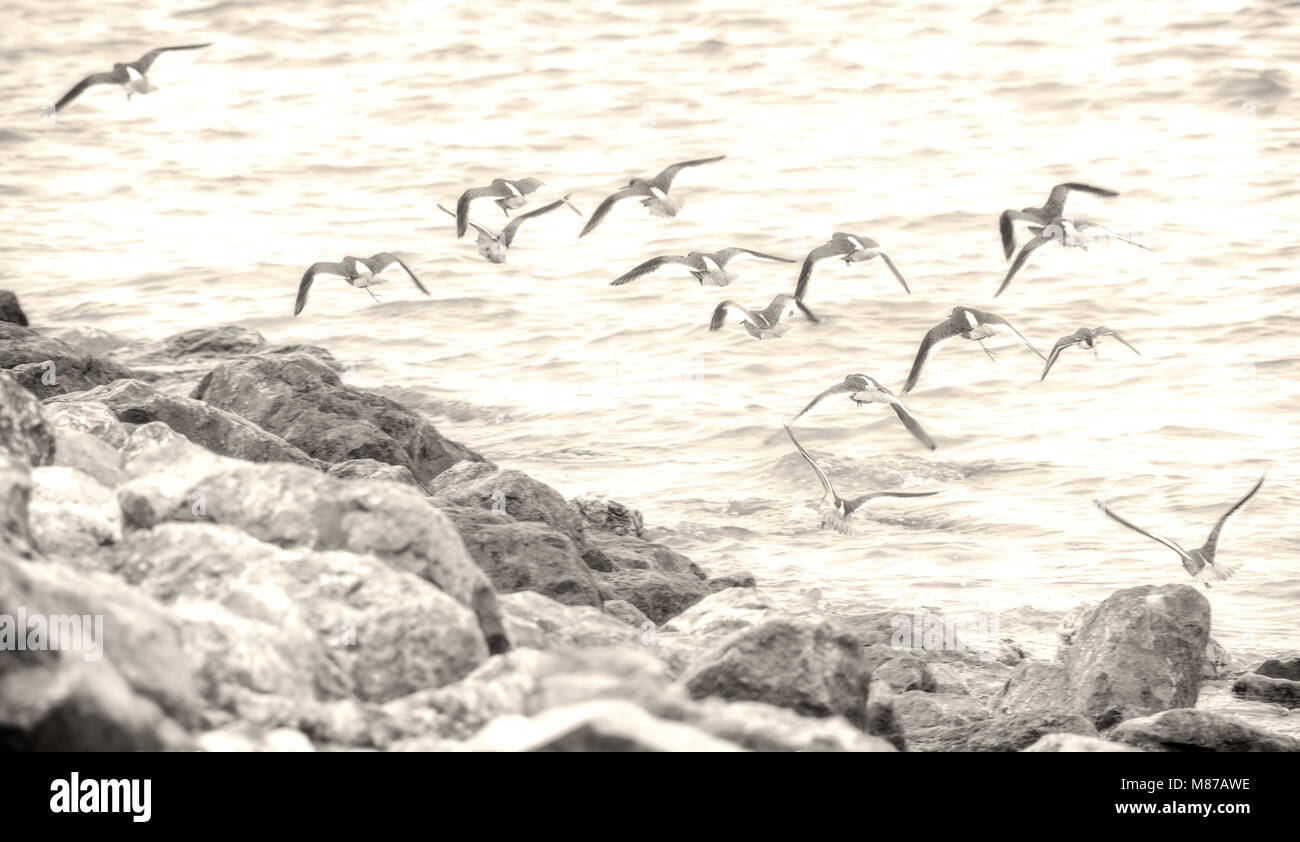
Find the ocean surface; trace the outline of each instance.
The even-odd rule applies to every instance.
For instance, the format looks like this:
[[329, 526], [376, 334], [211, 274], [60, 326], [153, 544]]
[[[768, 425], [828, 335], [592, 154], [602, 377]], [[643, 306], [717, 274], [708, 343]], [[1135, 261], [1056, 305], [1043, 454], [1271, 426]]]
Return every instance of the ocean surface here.
[[[35, 327], [91, 326], [142, 339], [223, 323], [246, 324], [276, 343], [315, 342], [351, 365], [345, 380], [421, 407], [444, 433], [571, 495], [594, 490], [640, 508], [655, 536], [707, 567], [738, 564], [783, 601], [983, 612], [1037, 654], [1049, 656], [1060, 617], [1121, 587], [1190, 582], [1174, 553], [1104, 518], [1090, 502], [1103, 495], [1119, 513], [1195, 548], [1219, 516], [1267, 470], [1265, 486], [1224, 537], [1219, 558], [1245, 561], [1236, 577], [1209, 590], [1215, 638], [1245, 658], [1300, 646], [1300, 339], [1300, 180], [1300, 3], [1166, 2], [839, 3], [663, 2], [193, 2], [9, 0], [0, 42], [0, 288], [16, 289]], [[1065, 351], [1044, 383], [1039, 358], [1013, 340], [993, 340], [996, 362], [960, 339], [933, 355], [908, 403], [940, 447], [923, 450], [885, 407], [830, 402], [795, 428], [846, 497], [877, 489], [942, 490], [936, 497], [882, 502], [861, 513], [855, 537], [819, 530], [817, 479], [780, 430], [814, 395], [855, 371], [901, 389], [922, 335], [960, 303], [1004, 315], [1042, 351], [1080, 326], [1111, 326], [1135, 346]], [[907, 296], [879, 262], [819, 264], [808, 300], [825, 322], [796, 321], [783, 338], [757, 342], [736, 324], [711, 334], [709, 316], [723, 298], [757, 308], [794, 287], [798, 264], [738, 261], [739, 280], [722, 290], [669, 270], [618, 288], [607, 283], [647, 257], [738, 245], [799, 259], [837, 230], [868, 235], [888, 248], [913, 289]], [[435, 206], [495, 177], [540, 177], [588, 213], [615, 188], [677, 161], [726, 153], [725, 161], [681, 173], [672, 190], [686, 205], [670, 220], [627, 201], [580, 241], [581, 219], [564, 209], [525, 223], [505, 265], [486, 263]], [[1044, 248], [994, 302], [1005, 268], [996, 223], [1002, 209], [1036, 206], [1062, 181], [1085, 181], [1121, 192], [1114, 200], [1076, 194], [1070, 209], [1152, 249], [1108, 241], [1088, 250]], [[402, 255], [433, 295], [396, 282], [377, 289], [381, 302], [340, 282], [318, 284], [302, 316], [291, 316], [298, 280], [308, 264], [386, 250]], [[160, 90], [128, 101], [115, 87], [88, 94], [47, 125], [39, 112], [82, 77], [160, 46], [205, 41], [210, 49], [161, 56], [149, 75]], [[506, 219], [485, 199], [471, 215], [494, 228]]]

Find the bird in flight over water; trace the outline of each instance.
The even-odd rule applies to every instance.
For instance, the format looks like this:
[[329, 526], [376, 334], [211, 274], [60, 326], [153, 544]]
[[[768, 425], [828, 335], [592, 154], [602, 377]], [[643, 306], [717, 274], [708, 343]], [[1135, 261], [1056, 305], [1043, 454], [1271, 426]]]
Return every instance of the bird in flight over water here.
[[295, 317], [303, 310], [314, 281], [318, 278], [335, 278], [343, 280], [352, 286], [366, 290], [375, 300], [380, 301], [371, 288], [388, 282], [390, 278], [384, 274], [396, 266], [397, 272], [392, 272], [410, 280], [427, 296], [429, 292], [409, 268], [398, 257], [383, 251], [369, 258], [344, 257], [340, 262], [318, 262], [308, 268], [301, 279], [294, 310]]
[[1097, 354], [1096, 348], [1102, 337], [1108, 336], [1113, 337], [1136, 354], [1141, 355], [1139, 351], [1122, 338], [1117, 332], [1105, 327], [1090, 328], [1080, 328], [1073, 334], [1061, 338], [1057, 341], [1049, 354], [1041, 376], [1040, 381], [1044, 380], [1051, 368], [1055, 363], [1062, 350], [1068, 347], [1077, 346], [1086, 350], [1092, 349], [1096, 358]]
[[[568, 196], [520, 215], [512, 219], [499, 234], [467, 218], [468, 225], [474, 227], [478, 234], [476, 245], [481, 256], [494, 263], [505, 263], [507, 253], [524, 221], [550, 212], [567, 203]], [[438, 208], [452, 217], [456, 217], [455, 213], [439, 204]]]
[[774, 261], [789, 263], [797, 262], [793, 259], [775, 256], [739, 247], [731, 247], [710, 253], [692, 251], [683, 256], [673, 255], [658, 256], [644, 262], [615, 280], [609, 285], [624, 285], [667, 266], [678, 265], [685, 266], [701, 285], [726, 286], [738, 277], [725, 269], [728, 263], [745, 256]]
[[132, 62], [114, 64], [112, 71], [92, 74], [84, 78], [75, 85], [62, 97], [44, 110], [42, 116], [49, 120], [55, 119], [56, 114], [76, 99], [90, 87], [112, 84], [122, 86], [129, 100], [135, 93], [146, 94], [158, 89], [147, 79], [147, 74], [154, 61], [164, 52], [199, 49], [210, 46], [210, 43], [195, 44], [157, 48], [146, 53], [138, 60]]
[[990, 359], [995, 359], [995, 355], [982, 343], [984, 339], [1001, 334], [1012, 334], [1041, 358], [1046, 359], [1031, 343], [1003, 318], [995, 314], [963, 306], [953, 308], [950, 316], [927, 332], [921, 343], [902, 393], [909, 393], [916, 384], [925, 361], [934, 349], [957, 337], [980, 342], [981, 347]]
[[835, 395], [846, 394], [859, 408], [871, 403], [881, 403], [889, 405], [894, 411], [904, 426], [926, 447], [932, 450], [936, 448], [936, 443], [922, 427], [909, 410], [896, 395], [877, 380], [865, 374], [857, 373], [846, 376], [842, 382], [827, 389], [815, 397], [790, 423], [797, 421], [826, 398]]
[[796, 286], [795, 297], [801, 309], [809, 319], [815, 322], [820, 321], [804, 303], [815, 263], [830, 257], [841, 257], [847, 265], [879, 257], [896, 278], [909, 295], [910, 290], [905, 280], [887, 252], [875, 240], [868, 237], [840, 232], [836, 232], [828, 242], [813, 249], [805, 258]]
[[716, 331], [729, 321], [737, 321], [743, 324], [750, 334], [759, 339], [774, 338], [782, 336], [790, 327], [788, 319], [796, 310], [797, 304], [793, 297], [779, 293], [763, 311], [755, 311], [744, 307], [733, 300], [725, 300], [716, 307], [710, 322], [710, 331]]
[[674, 179], [682, 169], [704, 165], [722, 160], [726, 155], [720, 155], [709, 158], [682, 162], [669, 166], [652, 179], [633, 178], [623, 187], [602, 201], [579, 234], [580, 238], [596, 228], [608, 214], [617, 202], [630, 198], [639, 198], [643, 206], [647, 207], [654, 217], [674, 217], [685, 203], [675, 197], [670, 197], [668, 193]]
[[[523, 207], [529, 202], [529, 196], [538, 190], [545, 189], [559, 196], [540, 180], [530, 177], [518, 180], [496, 178], [486, 187], [467, 189], [458, 200], [455, 214], [457, 237], [464, 236], [469, 225], [468, 214], [470, 203], [477, 198], [491, 197], [508, 218], [510, 211]], [[581, 211], [569, 201], [567, 195], [560, 199], [581, 217]]]

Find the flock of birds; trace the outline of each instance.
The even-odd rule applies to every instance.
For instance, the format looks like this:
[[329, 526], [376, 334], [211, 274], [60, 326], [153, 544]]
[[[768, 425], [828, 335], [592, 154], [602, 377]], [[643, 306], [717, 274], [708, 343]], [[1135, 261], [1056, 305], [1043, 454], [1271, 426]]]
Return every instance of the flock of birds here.
[[[489, 185], [464, 190], [453, 211], [438, 204], [439, 209], [453, 218], [458, 240], [472, 227], [476, 231], [478, 253], [493, 263], [503, 263], [524, 222], [564, 206], [583, 217], [568, 195], [560, 195], [537, 178], [493, 179]], [[791, 317], [800, 311], [813, 324], [821, 321], [805, 303], [815, 265], [833, 257], [849, 265], [879, 258], [909, 295], [911, 288], [888, 252], [875, 239], [838, 231], [804, 257], [793, 294], [777, 294], [763, 310], [752, 310], [728, 298], [717, 305], [710, 321], [710, 332], [738, 322], [756, 339], [778, 338], [789, 330]], [[1091, 238], [1102, 234], [1139, 248], [1148, 248], [1089, 221], [1065, 216], [1068, 196], [1075, 191], [1113, 199], [1117, 192], [1073, 181], [1055, 186], [1042, 207], [1003, 211], [998, 220], [1005, 259], [1013, 260], [994, 297], [1000, 296], [1035, 251], [1050, 244], [1087, 249]], [[1064, 349], [1076, 347], [1095, 352], [1102, 338], [1113, 338], [1135, 353], [1141, 353], [1110, 327], [1083, 328], [1059, 339], [1046, 357], [1008, 321], [997, 314], [957, 305], [948, 317], [925, 333], [901, 393], [908, 394], [916, 385], [925, 362], [937, 348], [957, 337], [978, 343], [990, 360], [996, 357], [983, 341], [997, 335], [1012, 335], [1045, 361], [1040, 380], [1044, 380]], [[314, 262], [300, 279], [293, 315], [300, 314], [317, 279], [339, 279], [376, 297], [372, 288], [401, 276], [428, 296], [428, 290], [401, 259], [386, 251], [367, 258], [347, 256], [338, 262]], [[1196, 582], [1206, 585], [1229, 578], [1242, 564], [1217, 560], [1218, 544], [1225, 526], [1255, 495], [1263, 485], [1264, 476], [1221, 517], [1203, 546], [1189, 551], [1172, 540], [1142, 528], [1115, 513], [1100, 499], [1093, 502], [1107, 517], [1173, 550]], [[657, 256], [640, 264], [610, 283], [619, 287], [667, 267], [683, 267], [703, 286], [727, 287], [737, 277], [727, 266], [743, 256], [786, 264], [799, 261], [736, 246], [716, 251]], [[577, 237], [589, 235], [621, 201], [636, 199], [655, 217], [675, 217], [684, 203], [670, 192], [675, 178], [684, 169], [716, 163], [725, 155], [674, 163], [651, 179], [635, 178], [600, 202]], [[156, 90], [146, 74], [162, 53], [209, 47], [206, 43], [156, 48], [133, 62], [115, 64], [112, 70], [85, 77], [42, 113], [49, 121], [91, 87], [119, 85], [129, 98]], [[856, 372], [817, 395], [791, 422], [798, 420], [827, 398], [844, 395], [859, 407], [874, 403], [889, 405], [905, 428], [928, 450], [938, 446], [899, 397], [873, 377]], [[802, 458], [812, 467], [823, 489], [822, 504], [829, 500], [821, 525], [851, 535], [853, 513], [877, 499], [930, 496], [939, 491], [873, 492], [853, 498], [840, 497], [826, 472], [801, 445], [788, 424], [783, 427]], [[514, 217], [498, 232], [469, 218], [471, 203], [490, 197], [506, 216], [530, 204], [539, 193], [553, 195], [555, 200]], [[1023, 223], [1032, 237], [1016, 252], [1016, 224]]]

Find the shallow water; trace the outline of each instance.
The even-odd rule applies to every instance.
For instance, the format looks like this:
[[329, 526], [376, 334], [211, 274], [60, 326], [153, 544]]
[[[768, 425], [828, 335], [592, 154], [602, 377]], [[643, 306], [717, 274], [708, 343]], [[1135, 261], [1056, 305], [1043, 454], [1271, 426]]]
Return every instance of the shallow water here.
[[[636, 2], [534, 3], [508, 14], [469, 2], [217, 2], [184, 7], [120, 0], [14, 0], [0, 64], [0, 188], [5, 193], [0, 287], [17, 289], [34, 325], [88, 325], [143, 338], [234, 321], [276, 341], [320, 343], [354, 366], [347, 379], [421, 406], [444, 432], [571, 495], [595, 490], [640, 507], [659, 537], [705, 565], [737, 561], [786, 601], [817, 588], [831, 602], [995, 611], [1001, 632], [1049, 651], [1062, 612], [1126, 586], [1188, 581], [1173, 553], [1101, 517], [1089, 501], [1102, 494], [1127, 517], [1198, 547], [1219, 515], [1268, 468], [1267, 484], [1226, 536], [1220, 558], [1246, 560], [1238, 576], [1210, 591], [1215, 636], [1234, 652], [1255, 653], [1294, 647], [1300, 611], [1300, 485], [1297, 218], [1299, 3], [1073, 3], [1055, 2], [850, 4]], [[990, 309], [1008, 318], [1043, 351], [1079, 326], [1113, 326], [1140, 350], [1066, 351], [1044, 383], [1039, 359], [1015, 343], [995, 341], [996, 362], [959, 340], [929, 362], [909, 404], [941, 446], [924, 452], [885, 408], [835, 405], [797, 428], [845, 495], [896, 487], [944, 490], [935, 498], [883, 502], [862, 514], [855, 538], [817, 530], [817, 481], [779, 429], [819, 391], [857, 370], [900, 388], [922, 335], [957, 303]], [[607, 282], [651, 255], [740, 245], [798, 258], [838, 229], [870, 235], [889, 248], [914, 291], [907, 297], [878, 262], [820, 265], [808, 301], [826, 320], [759, 343], [738, 327], [709, 334], [709, 314], [724, 297], [758, 307], [793, 287], [797, 265], [738, 262], [739, 280], [723, 291], [666, 272], [614, 289]], [[435, 207], [496, 176], [540, 176], [589, 212], [614, 188], [675, 161], [723, 153], [725, 161], [680, 175], [673, 192], [687, 202], [676, 219], [655, 219], [628, 202], [579, 242], [580, 220], [563, 209], [525, 224], [505, 266], [486, 264]], [[1076, 179], [1121, 191], [1117, 200], [1077, 195], [1070, 209], [1148, 245], [1043, 251], [994, 302], [1005, 267], [995, 224], [1000, 210], [1041, 204], [1053, 183]], [[300, 318], [290, 316], [299, 275], [313, 261], [397, 251], [434, 294], [389, 284], [379, 302], [342, 284], [320, 284]], [[151, 76], [159, 91], [128, 102], [116, 90], [85, 97], [48, 127], [38, 113], [80, 77], [160, 45], [210, 40], [211, 49], [160, 57]], [[485, 200], [473, 215], [494, 227], [505, 219]]]

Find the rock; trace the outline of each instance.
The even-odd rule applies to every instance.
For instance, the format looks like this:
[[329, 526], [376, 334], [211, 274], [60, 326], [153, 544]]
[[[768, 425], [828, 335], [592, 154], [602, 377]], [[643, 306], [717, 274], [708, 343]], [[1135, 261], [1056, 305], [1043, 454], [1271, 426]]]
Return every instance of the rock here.
[[1277, 703], [1289, 708], [1300, 708], [1300, 681], [1266, 676], [1253, 673], [1246, 673], [1238, 678], [1231, 687], [1233, 694], [1244, 699]]
[[[678, 673], [703, 653], [716, 646], [729, 636], [740, 630], [752, 627], [780, 614], [762, 590], [737, 588], [714, 592], [671, 619], [655, 632], [654, 640], [657, 649]], [[607, 600], [605, 604], [607, 610], [617, 600]]]
[[24, 388], [7, 373], [0, 371], [0, 453], [32, 467], [51, 464], [54, 460], [55, 446], [54, 432], [43, 413], [39, 402]]
[[61, 399], [44, 405], [42, 409], [47, 419], [54, 427], [95, 436], [114, 449], [120, 449], [125, 443], [130, 432], [127, 428], [105, 404], [97, 401], [80, 401]]
[[28, 319], [21, 308], [17, 297], [12, 291], [0, 290], [0, 321], [12, 323], [25, 327], [28, 325]]
[[756, 578], [752, 573], [733, 564], [724, 564], [712, 566], [708, 571], [706, 586], [711, 593], [732, 588], [753, 588], [757, 586]]
[[103, 486], [111, 488], [123, 481], [125, 476], [120, 466], [120, 453], [98, 437], [55, 425], [56, 447], [54, 465], [78, 471], [87, 475]]
[[869, 686], [863, 726], [867, 733], [879, 736], [900, 751], [908, 751], [902, 724], [894, 710], [895, 696], [886, 683], [873, 681]]
[[[278, 648], [289, 664], [270, 663], [260, 674], [248, 672], [248, 663], [267, 663], [267, 655], [255, 653], [250, 661], [242, 652], [205, 647], [207, 675], [214, 685], [239, 684], [260, 692], [293, 695], [285, 678], [300, 676], [300, 668], [311, 666], [311, 680], [302, 686], [319, 688], [326, 699], [352, 693], [361, 700], [384, 702], [425, 688], [445, 685], [464, 677], [487, 658], [487, 647], [473, 611], [415, 575], [395, 570], [370, 554], [271, 546], [227, 526], [170, 523], [132, 534], [119, 558], [119, 572], [165, 603], [204, 601], [217, 604], [242, 620], [269, 623], [273, 632], [300, 616], [316, 645], [303, 645], [300, 633], [292, 646]], [[212, 641], [224, 637], [256, 643], [260, 635], [209, 610], [200, 612]]]
[[986, 706], [972, 696], [928, 692], [920, 690], [909, 690], [895, 695], [892, 706], [894, 716], [905, 734], [920, 729], [938, 726], [964, 725], [991, 717], [990, 712]]
[[1057, 708], [1036, 710], [997, 716], [963, 725], [923, 729], [909, 729], [908, 734], [908, 747], [913, 751], [1005, 752], [1022, 750], [1031, 746], [1046, 734], [1065, 733], [1096, 737], [1097, 731], [1086, 717], [1074, 712]]
[[1207, 642], [1202, 668], [1201, 677], [1207, 680], [1215, 680], [1228, 677], [1234, 673], [1234, 660], [1229, 652], [1218, 641], [1211, 637]]
[[216, 327], [195, 329], [171, 336], [161, 341], [160, 354], [172, 358], [200, 355], [212, 357], [227, 357], [254, 353], [269, 346], [266, 340], [258, 331], [236, 325], [225, 325]]
[[1268, 659], [1250, 671], [1267, 677], [1300, 681], [1300, 658], [1291, 658], [1286, 660], [1276, 659]]
[[706, 584], [698, 578], [689, 574], [665, 573], [651, 570], [627, 569], [601, 574], [601, 596], [609, 600], [623, 600], [632, 604], [654, 623], [662, 623], [677, 615], [709, 594]]
[[787, 617], [777, 617], [733, 633], [714, 648], [698, 657], [681, 677], [680, 682], [695, 699], [713, 696], [731, 700], [761, 701], [811, 716], [843, 715], [853, 725], [866, 730], [866, 707], [870, 676], [857, 641], [848, 630], [831, 619], [818, 622]]
[[644, 523], [640, 512], [625, 505], [596, 494], [589, 493], [578, 496], [569, 502], [572, 507], [589, 528], [618, 535], [630, 535], [643, 538]]
[[[338, 480], [299, 466], [278, 463], [260, 464], [240, 463], [192, 480], [184, 499], [201, 493], [205, 511], [201, 517], [209, 522], [231, 524], [259, 540], [285, 547], [300, 546], [318, 550], [342, 550], [359, 554], [373, 554], [396, 569], [407, 571], [431, 582], [476, 614], [490, 652], [501, 652], [509, 647], [495, 593], [488, 578], [468, 554], [453, 524], [415, 489], [393, 482], [366, 480]], [[174, 520], [196, 520], [191, 507], [182, 506], [170, 515]]]
[[697, 728], [656, 718], [633, 703], [614, 699], [604, 699], [549, 709], [531, 718], [509, 716], [493, 721], [463, 748], [469, 751], [660, 751], [673, 752], [740, 751], [735, 744], [716, 738]]
[[910, 690], [934, 691], [935, 681], [925, 661], [910, 652], [905, 651], [875, 667], [871, 673], [873, 681], [881, 681], [888, 685], [895, 693], [903, 693]]
[[658, 698], [644, 702], [646, 708], [659, 717], [688, 723], [712, 735], [753, 751], [852, 752], [892, 752], [898, 750], [888, 740], [862, 732], [840, 716], [820, 718], [801, 716], [789, 710], [764, 703], [713, 699], [690, 701], [669, 692]]
[[8, 551], [19, 557], [30, 558], [33, 552], [33, 540], [31, 535], [29, 511], [31, 492], [31, 481], [30, 470], [26, 462], [16, 461], [0, 453], [0, 555]]
[[[76, 393], [65, 400], [103, 402], [123, 423], [142, 424], [161, 421], [190, 440], [219, 454], [257, 462], [287, 462], [319, 468], [319, 463], [288, 442], [239, 416], [199, 401], [165, 394], [138, 380], [122, 380], [110, 385]], [[51, 403], [63, 402], [64, 398], [54, 398]]]
[[117, 486], [117, 496], [126, 527], [135, 528], [149, 528], [170, 516], [178, 507], [187, 506], [195, 517], [206, 509], [206, 499], [202, 492], [193, 489], [193, 480], [222, 468], [242, 464], [237, 460], [216, 454], [193, 443], [161, 422], [152, 422], [135, 427], [121, 451], [123, 472], [130, 478]]
[[1200, 709], [1180, 708], [1124, 721], [1110, 731], [1109, 739], [1150, 751], [1283, 752], [1300, 751], [1300, 740], [1255, 727], [1234, 716]]
[[115, 493], [84, 473], [71, 468], [55, 466], [42, 466], [32, 470], [32, 486], [29, 515], [32, 537], [38, 549], [44, 553], [76, 556], [92, 553], [101, 546], [118, 542], [122, 537], [122, 514]]
[[330, 476], [341, 479], [375, 479], [392, 481], [414, 486], [419, 485], [410, 470], [404, 466], [388, 464], [371, 459], [352, 459], [332, 465], [327, 472]]
[[651, 570], [659, 572], [689, 575], [703, 583], [708, 577], [701, 568], [685, 556], [664, 545], [647, 541], [631, 536], [620, 536], [609, 533], [595, 532], [587, 536], [588, 545], [598, 548], [609, 562], [611, 571], [632, 570]]
[[637, 643], [640, 630], [591, 606], [561, 603], [541, 594], [529, 591], [501, 595], [498, 601], [505, 617], [507, 633], [513, 646], [540, 649], [552, 649], [566, 646], [595, 647]]
[[42, 336], [28, 329], [9, 322], [0, 321], [0, 368], [8, 369], [11, 376], [23, 387], [41, 399], [57, 395], [85, 390], [120, 379], [135, 377], [134, 372], [117, 362], [88, 354], [80, 349], [50, 337]]
[[518, 470], [508, 469], [485, 470], [477, 465], [463, 462], [454, 466], [426, 487], [438, 507], [455, 506], [490, 509], [508, 515], [518, 521], [539, 521], [566, 535], [578, 549], [585, 547], [583, 523], [558, 492]]
[[148, 382], [161, 392], [178, 396], [187, 396], [200, 379], [219, 363], [229, 358], [262, 352], [271, 347], [258, 332], [235, 325], [226, 325], [188, 331], [142, 345], [135, 343], [115, 351], [115, 357], [121, 359], [135, 371], [138, 379]]
[[1054, 662], [1026, 661], [1017, 666], [1001, 689], [992, 700], [991, 705], [996, 712], [1005, 714], [1059, 706], [1068, 704], [1070, 697], [1068, 676], [1063, 665]]
[[92, 355], [103, 356], [131, 343], [130, 339], [98, 328], [83, 326], [71, 326], [48, 331], [47, 334], [65, 343]]
[[603, 611], [608, 615], [628, 625], [638, 629], [642, 628], [645, 623], [650, 622], [644, 614], [632, 604], [624, 600], [610, 600], [603, 603]]
[[487, 526], [472, 532], [460, 532], [467, 550], [489, 576], [497, 593], [512, 593], [520, 591], [534, 591], [568, 605], [601, 606], [599, 589], [591, 571], [581, 561], [568, 537], [540, 523], [511, 523]]
[[210, 753], [223, 752], [312, 752], [314, 748], [306, 736], [299, 730], [287, 728], [278, 728], [265, 733], [257, 733], [252, 729], [238, 725], [233, 725], [225, 728], [205, 732], [196, 738], [196, 745], [199, 750]]
[[419, 414], [387, 398], [342, 383], [336, 371], [312, 355], [297, 353], [286, 355], [262, 355], [223, 361], [202, 380], [190, 396], [210, 405], [234, 413], [283, 438], [313, 457], [332, 463], [365, 458], [408, 468], [417, 480], [423, 484], [460, 460], [482, 460], [478, 454], [444, 437]]
[[1032, 745], [1020, 750], [1024, 752], [1133, 752], [1142, 750], [1119, 743], [1099, 738], [1069, 733], [1051, 733], [1043, 736]]

